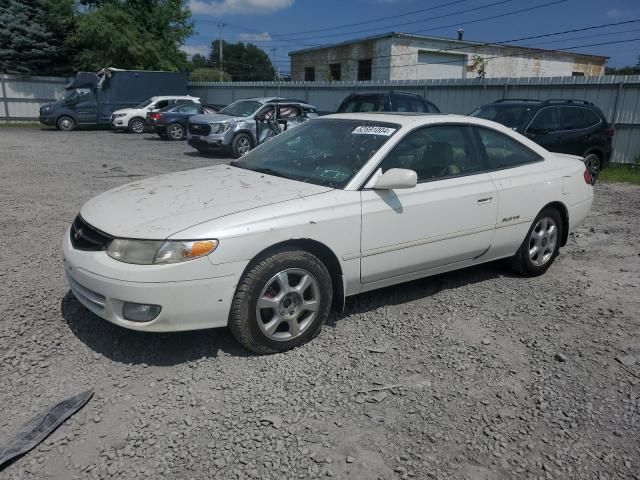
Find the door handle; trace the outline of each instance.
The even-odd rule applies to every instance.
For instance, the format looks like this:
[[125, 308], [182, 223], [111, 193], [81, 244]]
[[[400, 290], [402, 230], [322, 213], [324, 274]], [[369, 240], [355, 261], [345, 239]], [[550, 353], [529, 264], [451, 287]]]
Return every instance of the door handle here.
[[491, 196], [489, 197], [481, 198], [477, 200], [478, 205], [481, 205], [490, 203], [492, 201], [492, 197]]

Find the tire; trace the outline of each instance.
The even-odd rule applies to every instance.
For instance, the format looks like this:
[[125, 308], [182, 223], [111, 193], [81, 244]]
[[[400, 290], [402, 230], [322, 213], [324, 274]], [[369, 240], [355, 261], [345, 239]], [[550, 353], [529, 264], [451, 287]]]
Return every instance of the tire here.
[[136, 117], [129, 121], [128, 128], [130, 133], [140, 134], [144, 133], [145, 122], [142, 118]]
[[74, 130], [76, 126], [75, 121], [72, 117], [68, 116], [61, 116], [57, 121], [56, 125], [58, 130], [65, 131], [70, 131]]
[[591, 175], [591, 179], [592, 179], [591, 183], [593, 186], [596, 182], [602, 167], [602, 163], [600, 157], [593, 153], [592, 153], [585, 156], [584, 159], [585, 166], [589, 171]]
[[[545, 273], [554, 261], [558, 254], [563, 234], [564, 225], [560, 213], [554, 208], [547, 207], [540, 212], [535, 219], [529, 229], [525, 239], [511, 261], [511, 266], [517, 273], [527, 276], [536, 276]], [[534, 247], [538, 248], [534, 252]]]
[[333, 292], [331, 277], [325, 265], [315, 256], [305, 250], [281, 248], [257, 260], [244, 275], [238, 285], [230, 310], [229, 327], [235, 338], [247, 349], [259, 354], [267, 354], [285, 351], [302, 345], [318, 335], [331, 310]]
[[166, 132], [168, 139], [175, 141], [183, 140], [185, 137], [185, 128], [181, 124], [177, 123], [172, 123], [167, 127]]
[[248, 134], [244, 133], [238, 133], [234, 138], [231, 145], [231, 153], [234, 158], [239, 158], [245, 154], [249, 151], [254, 148], [252, 139]]

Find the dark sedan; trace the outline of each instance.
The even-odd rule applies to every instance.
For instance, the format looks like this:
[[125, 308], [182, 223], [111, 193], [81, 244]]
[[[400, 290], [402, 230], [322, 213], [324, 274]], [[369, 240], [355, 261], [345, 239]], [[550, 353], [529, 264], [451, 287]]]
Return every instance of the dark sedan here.
[[216, 112], [213, 108], [194, 103], [181, 103], [183, 104], [172, 105], [156, 112], [147, 113], [146, 121], [147, 125], [153, 128], [158, 135], [162, 138], [167, 138], [171, 140], [182, 140], [186, 138], [188, 120], [192, 116], [198, 114], [212, 114]]

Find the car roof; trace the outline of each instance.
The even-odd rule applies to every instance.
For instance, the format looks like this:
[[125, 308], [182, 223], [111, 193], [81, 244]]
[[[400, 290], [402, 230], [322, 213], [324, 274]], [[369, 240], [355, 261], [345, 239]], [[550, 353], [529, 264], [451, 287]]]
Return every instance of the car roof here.
[[233, 102], [234, 103], [237, 101], [256, 101], [264, 104], [281, 102], [282, 103], [296, 104], [308, 106], [313, 108], [317, 108], [314, 105], [310, 104], [305, 101], [297, 99], [286, 98], [280, 97], [253, 97], [251, 98], [239, 99]]
[[164, 96], [155, 96], [151, 97], [152, 102], [153, 101], [165, 99], [190, 99], [199, 100], [199, 97], [195, 97], [188, 95], [166, 95]]
[[476, 125], [488, 127], [499, 130], [511, 131], [507, 127], [492, 121], [468, 116], [455, 114], [433, 113], [399, 112], [371, 112], [369, 113], [342, 113], [327, 115], [319, 118], [322, 119], [339, 119], [358, 120], [370, 122], [379, 122], [400, 124], [403, 127], [411, 128], [425, 125], [433, 125], [453, 123], [460, 123], [470, 125]]

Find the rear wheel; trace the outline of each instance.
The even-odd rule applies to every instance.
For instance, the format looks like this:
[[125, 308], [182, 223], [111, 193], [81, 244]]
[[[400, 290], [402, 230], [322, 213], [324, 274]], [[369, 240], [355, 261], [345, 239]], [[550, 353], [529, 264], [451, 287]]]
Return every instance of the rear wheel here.
[[169, 139], [174, 141], [181, 140], [185, 138], [185, 129], [181, 124], [177, 123], [172, 123], [167, 128], [167, 135]]
[[71, 131], [75, 129], [75, 122], [73, 118], [69, 116], [61, 116], [57, 121], [57, 128], [62, 131]]
[[598, 177], [601, 170], [601, 161], [597, 154], [593, 153], [586, 155], [584, 159], [584, 163], [591, 176], [591, 183], [592, 185], [596, 183]]
[[516, 254], [511, 260], [511, 264], [515, 271], [523, 275], [534, 276], [543, 274], [552, 264], [558, 254], [564, 227], [560, 213], [555, 208], [545, 208], [538, 215], [532, 224], [525, 239]]
[[284, 351], [300, 346], [316, 336], [329, 315], [333, 294], [331, 277], [325, 265], [316, 257], [307, 251], [283, 248], [258, 261], [243, 277], [238, 286], [230, 311], [229, 326], [234, 336], [245, 348], [260, 354], [266, 354]]
[[144, 133], [144, 129], [145, 123], [143, 119], [141, 118], [134, 118], [128, 123], [129, 130], [131, 133], [140, 134]]

